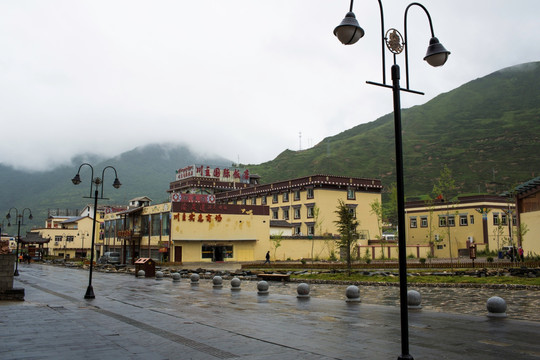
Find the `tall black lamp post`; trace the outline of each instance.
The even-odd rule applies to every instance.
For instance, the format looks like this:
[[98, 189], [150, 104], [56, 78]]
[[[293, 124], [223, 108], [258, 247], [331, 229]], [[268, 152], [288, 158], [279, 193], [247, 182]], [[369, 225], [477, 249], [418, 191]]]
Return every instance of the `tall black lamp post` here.
[[[89, 198], [94, 199], [93, 224], [90, 253], [91, 252], [90, 262], [89, 283], [84, 299], [91, 299], [95, 298], [92, 283], [92, 277], [94, 257], [94, 251], [95, 233], [97, 218], [97, 207], [99, 191], [99, 185], [101, 185], [101, 195], [100, 199], [109, 200], [103, 196], [103, 186], [105, 170], [109, 168], [113, 169], [115, 173], [115, 179], [112, 186], [117, 189], [122, 185], [118, 179], [117, 172], [115, 168], [111, 166], [107, 166], [103, 169], [101, 178], [97, 177], [94, 178], [94, 169], [89, 163], [82, 163], [80, 166], [76, 175], [72, 180], [73, 184], [76, 185], [81, 184], [80, 173], [81, 168], [86, 165], [91, 168], [90, 196], [83, 198]], [[92, 196], [92, 190], [94, 190], [94, 196]]]
[[32, 221], [33, 217], [31, 211], [29, 208], [24, 208], [20, 214], [19, 213], [18, 209], [12, 207], [8, 212], [7, 216], [6, 214], [6, 219], [8, 219], [8, 226], [11, 226], [10, 220], [11, 216], [11, 210], [15, 210], [15, 217], [17, 220], [17, 224], [18, 228], [17, 233], [17, 239], [16, 244], [17, 242], [16, 255], [16, 267], [14, 272], [14, 276], [19, 276], [18, 268], [19, 258], [19, 251], [20, 233], [20, 229], [21, 225], [24, 225], [24, 214], [27, 209], [29, 213], [28, 219]]
[[[409, 353], [407, 286], [405, 217], [402, 142], [400, 92], [403, 91], [423, 95], [423, 93], [409, 88], [408, 54], [407, 49], [408, 42], [407, 35], [407, 16], [409, 9], [413, 6], [417, 6], [424, 10], [428, 18], [431, 31], [431, 39], [424, 59], [432, 66], [442, 66], [446, 61], [449, 53], [434, 35], [430, 14], [422, 4], [414, 2], [407, 6], [404, 16], [404, 28], [405, 40], [396, 29], [390, 28], [385, 33], [383, 8], [381, 0], [378, 0], [381, 20], [381, 37], [382, 71], [383, 82], [379, 83], [368, 81], [369, 84], [393, 89], [394, 120], [397, 186], [398, 228], [400, 294], [401, 336], [402, 353], [397, 359], [414, 359]], [[364, 35], [364, 31], [359, 25], [353, 12], [353, 0], [351, 0], [349, 10], [341, 24], [334, 29], [334, 33], [343, 44], [347, 45], [354, 44]], [[400, 69], [396, 62], [396, 57], [405, 49], [406, 88], [401, 88], [399, 83], [400, 75]], [[386, 83], [385, 45], [393, 55], [394, 63], [391, 68], [392, 86]]]

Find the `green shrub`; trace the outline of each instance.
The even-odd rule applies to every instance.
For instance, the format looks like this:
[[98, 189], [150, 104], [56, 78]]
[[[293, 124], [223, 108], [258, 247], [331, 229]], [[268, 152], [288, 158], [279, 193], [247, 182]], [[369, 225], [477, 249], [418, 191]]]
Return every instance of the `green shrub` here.
[[493, 263], [494, 260], [493, 257], [489, 256], [490, 257], [486, 257], [488, 258], [486, 259], [488, 263]]
[[306, 264], [306, 260], [302, 258], [300, 261], [301, 261], [302, 265], [305, 265]]
[[420, 258], [419, 260], [421, 264], [425, 264], [426, 260], [425, 258]]

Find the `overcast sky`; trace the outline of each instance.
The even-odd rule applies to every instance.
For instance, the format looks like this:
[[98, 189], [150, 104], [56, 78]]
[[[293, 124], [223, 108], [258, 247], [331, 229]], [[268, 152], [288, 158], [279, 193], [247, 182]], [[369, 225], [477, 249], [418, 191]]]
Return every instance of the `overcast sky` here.
[[[365, 84], [367, 80], [381, 82], [380, 18], [377, 0], [355, 1], [354, 11], [366, 34], [356, 45], [343, 46], [332, 33], [349, 9], [349, 0], [209, 0], [203, 1], [151, 0], [62, 0], [0, 0], [0, 105], [1, 123], [0, 162], [23, 169], [43, 169], [66, 163], [75, 155], [88, 152], [112, 156], [145, 144], [160, 142], [185, 142], [196, 149], [245, 163], [259, 163], [270, 160], [286, 149], [296, 150], [310, 148], [323, 139], [392, 112], [392, 90]], [[452, 52], [445, 67], [431, 68], [423, 59], [430, 37], [428, 19], [419, 7], [410, 8], [408, 19], [409, 55], [411, 88], [425, 92], [425, 96], [402, 93], [402, 108], [418, 105], [474, 79], [511, 65], [540, 60], [539, 30], [540, 0], [423, 0], [422, 4], [430, 11], [436, 37]], [[404, 33], [403, 16], [407, 2], [400, 0], [383, 0], [386, 29], [395, 28]], [[404, 57], [398, 55], [404, 87]], [[392, 59], [387, 51], [387, 64]]]

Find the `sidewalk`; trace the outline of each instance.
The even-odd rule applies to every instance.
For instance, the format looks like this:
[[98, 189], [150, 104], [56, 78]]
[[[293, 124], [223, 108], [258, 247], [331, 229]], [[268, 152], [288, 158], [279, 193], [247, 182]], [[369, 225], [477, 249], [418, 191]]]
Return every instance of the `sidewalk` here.
[[[141, 279], [122, 274], [94, 273], [93, 283], [96, 299], [83, 300], [88, 282], [88, 271], [32, 264], [22, 266], [14, 286], [25, 287], [25, 302], [0, 302], [0, 359], [259, 359], [263, 360], [288, 359], [396, 359], [400, 352], [399, 308], [364, 304], [348, 304], [343, 301], [314, 298], [302, 302], [294, 295], [272, 294], [264, 296], [245, 290], [233, 293], [227, 281], [222, 289], [213, 289], [211, 281], [201, 281], [201, 285], [193, 286], [185, 278], [178, 284], [170, 280]], [[534, 322], [448, 314], [423, 310], [409, 312], [410, 354], [417, 359], [540, 359], [540, 323]]]

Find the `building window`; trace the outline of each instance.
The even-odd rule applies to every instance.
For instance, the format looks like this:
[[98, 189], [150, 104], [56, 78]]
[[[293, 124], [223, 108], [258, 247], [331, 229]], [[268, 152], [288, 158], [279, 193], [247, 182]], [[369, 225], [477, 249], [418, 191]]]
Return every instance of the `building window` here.
[[460, 226], [467, 226], [468, 224], [468, 219], [467, 215], [460, 215], [459, 218], [459, 222]]
[[303, 235], [301, 233], [301, 229], [300, 231], [301, 227], [299, 226], [295, 226], [294, 229], [294, 235], [299, 236]]
[[295, 190], [294, 193], [294, 199], [295, 201], [299, 201], [300, 199], [300, 190]]
[[313, 225], [309, 225], [307, 229], [308, 229], [308, 236], [313, 236], [315, 232], [315, 227]]
[[285, 220], [289, 220], [289, 209], [283, 209], [283, 219]]
[[439, 219], [439, 227], [445, 227], [447, 226], [446, 217], [444, 216], [440, 216]]
[[314, 216], [314, 207], [312, 206], [308, 207], [307, 208], [307, 217], [309, 218], [313, 218]]
[[517, 226], [517, 220], [516, 216], [512, 216], [512, 224], [513, 226]]
[[151, 235], [154, 236], [159, 236], [161, 231], [161, 214], [152, 214], [151, 217]]
[[277, 220], [278, 218], [278, 209], [273, 209], [272, 212], [272, 218], [273, 220]]
[[455, 217], [453, 215], [449, 215], [451, 216], [448, 216], [448, 226], [453, 226], [451, 227], [455, 226]]
[[242, 201], [242, 205], [247, 205], [247, 198], [243, 198]]
[[288, 202], [289, 200], [289, 194], [290, 193], [286, 192], [284, 193], [283, 194], [283, 202]]
[[498, 213], [494, 213], [493, 216], [493, 225], [499, 225], [499, 218]]
[[251, 201], [251, 205], [257, 205], [257, 199], [256, 197], [252, 197]]
[[313, 199], [314, 197], [314, 189], [312, 188], [307, 188], [307, 198], [309, 199]]
[[[149, 215], [143, 215], [141, 218], [141, 235], [144, 236], [148, 236], [149, 234]], [[114, 234], [114, 222], [112, 228], [112, 233]], [[115, 236], [113, 235], [109, 237], [113, 237]]]
[[348, 208], [349, 214], [351, 214], [353, 218], [356, 218], [355, 207], [350, 207]]
[[427, 217], [421, 217], [420, 227], [424, 228], [428, 227], [428, 221]]
[[411, 217], [410, 220], [410, 227], [413, 228], [417, 228], [417, 218], [415, 217]]
[[170, 214], [168, 213], [163, 213], [162, 220], [162, 225], [161, 223], [162, 229], [161, 234], [162, 236], [166, 236], [170, 235]]
[[62, 242], [62, 236], [55, 236], [55, 243], [57, 243]]
[[507, 218], [506, 214], [502, 214], [501, 217], [501, 224], [505, 226], [507, 225]]
[[294, 219], [300, 219], [301, 215], [301, 211], [300, 207], [296, 207], [298, 208], [294, 208]]
[[347, 191], [347, 199], [350, 200], [354, 200], [355, 198], [355, 190], [351, 188], [350, 187]]
[[469, 217], [469, 221], [472, 226], [474, 223], [474, 215], [470, 215]]
[[272, 195], [272, 201], [273, 203], [277, 203], [278, 201], [278, 194], [276, 193]]
[[262, 196], [261, 199], [261, 203], [262, 205], [266, 205], [267, 203], [267, 198], [266, 196]]

